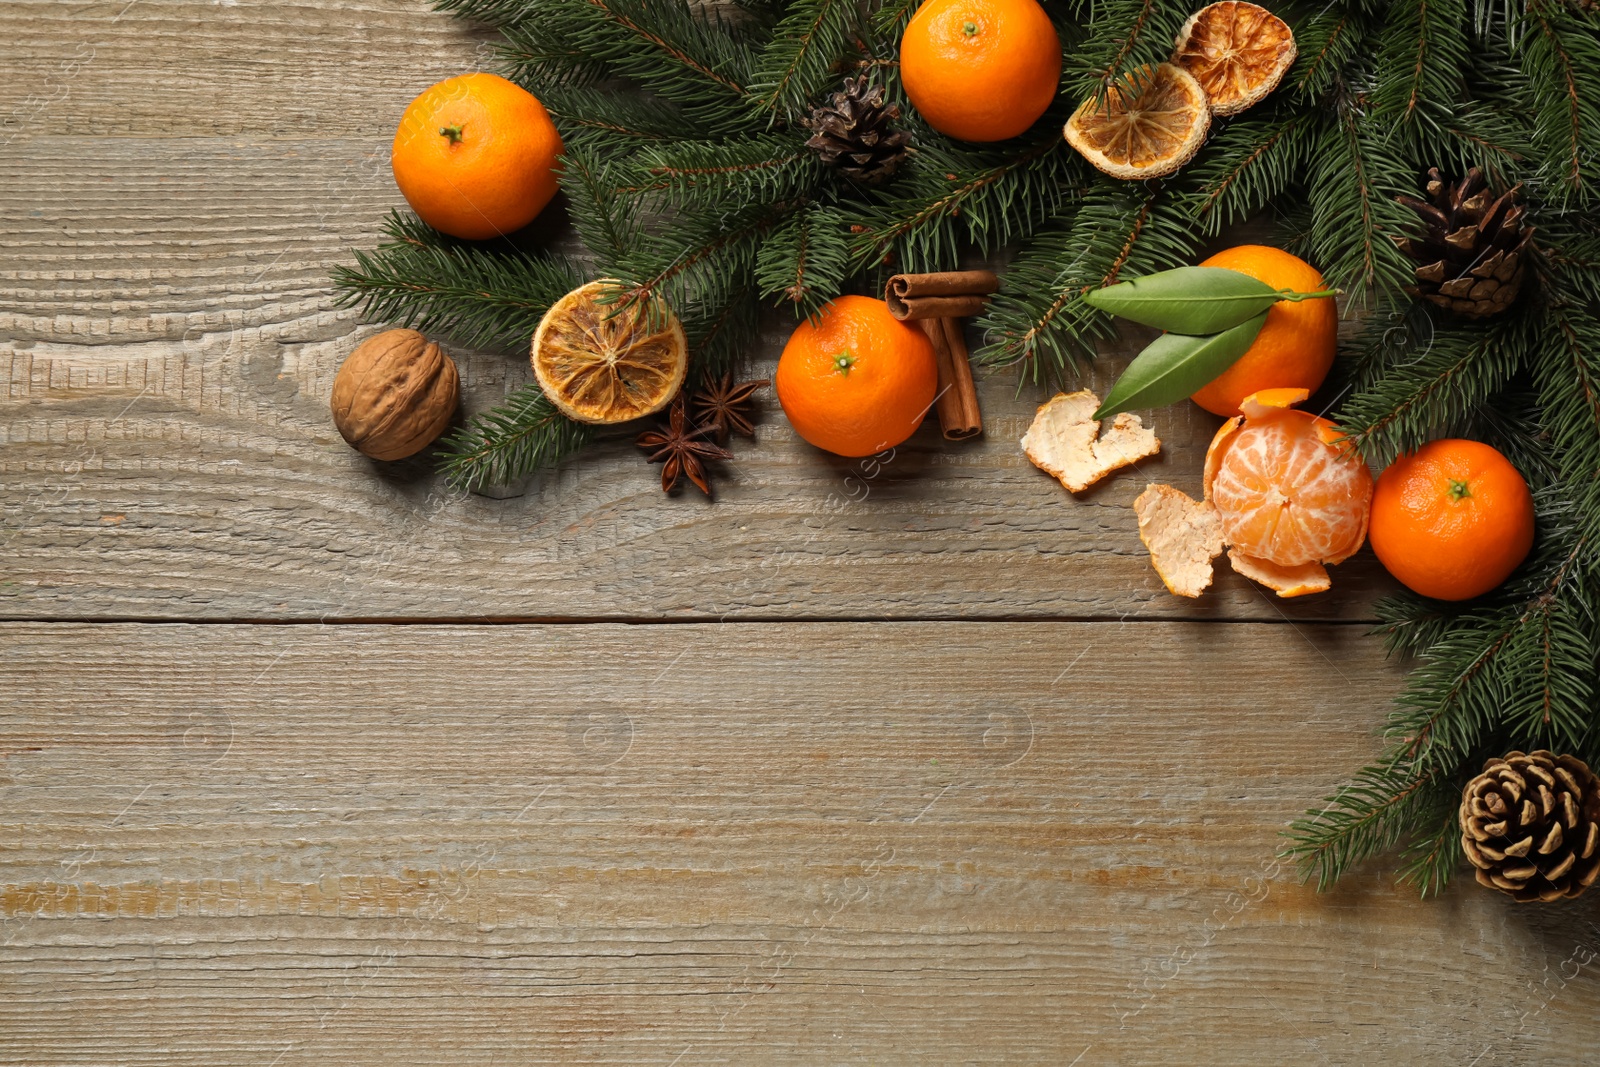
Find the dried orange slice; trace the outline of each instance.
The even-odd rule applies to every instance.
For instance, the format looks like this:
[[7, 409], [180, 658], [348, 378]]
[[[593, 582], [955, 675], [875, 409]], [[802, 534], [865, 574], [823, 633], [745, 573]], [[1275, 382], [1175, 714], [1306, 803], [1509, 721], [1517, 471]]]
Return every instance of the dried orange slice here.
[[617, 423], [649, 415], [663, 409], [681, 388], [687, 370], [687, 341], [679, 320], [657, 300], [653, 307], [617, 300], [615, 282], [600, 279], [574, 290], [555, 303], [543, 317], [533, 338], [531, 358], [534, 373], [545, 395], [567, 416], [586, 423]]
[[1296, 58], [1297, 50], [1290, 27], [1276, 15], [1253, 3], [1224, 0], [1201, 9], [1188, 19], [1178, 35], [1172, 62], [1184, 68], [1199, 81], [1216, 115], [1231, 116], [1254, 105], [1275, 89]]
[[1100, 101], [1086, 100], [1065, 124], [1065, 139], [1094, 166], [1113, 177], [1130, 180], [1159, 177], [1175, 172], [1192, 158], [1205, 139], [1210, 119], [1210, 107], [1201, 84], [1183, 68], [1167, 63], [1127, 75], [1118, 85], [1107, 88]]

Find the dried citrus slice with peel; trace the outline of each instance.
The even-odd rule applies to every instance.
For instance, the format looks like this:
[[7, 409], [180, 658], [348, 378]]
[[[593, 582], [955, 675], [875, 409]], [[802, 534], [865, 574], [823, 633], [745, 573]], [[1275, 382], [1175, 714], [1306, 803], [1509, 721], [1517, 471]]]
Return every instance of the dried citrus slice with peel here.
[[1297, 49], [1288, 24], [1257, 4], [1225, 0], [1206, 6], [1189, 18], [1178, 34], [1172, 62], [1188, 71], [1199, 81], [1216, 115], [1231, 116], [1254, 105], [1275, 89], [1297, 56]]
[[531, 358], [534, 373], [545, 395], [567, 416], [586, 423], [616, 423], [647, 416], [664, 408], [681, 388], [687, 370], [687, 341], [679, 320], [658, 300], [653, 306], [622, 301], [615, 282], [600, 279], [574, 290], [555, 303], [543, 317], [533, 338]]
[[1107, 89], [1099, 101], [1092, 98], [1081, 104], [1065, 125], [1065, 139], [1093, 165], [1113, 177], [1130, 180], [1159, 177], [1173, 173], [1190, 160], [1202, 144], [1209, 128], [1210, 107], [1201, 84], [1183, 68], [1168, 63], [1152, 68], [1147, 66]]

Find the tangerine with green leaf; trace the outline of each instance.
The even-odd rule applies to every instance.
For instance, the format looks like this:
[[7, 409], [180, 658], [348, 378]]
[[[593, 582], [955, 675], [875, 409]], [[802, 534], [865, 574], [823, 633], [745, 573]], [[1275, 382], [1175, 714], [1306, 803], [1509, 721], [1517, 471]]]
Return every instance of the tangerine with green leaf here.
[[[1312, 393], [1320, 387], [1332, 366], [1337, 344], [1338, 312], [1333, 299], [1313, 299], [1298, 302], [1280, 301], [1272, 306], [1254, 342], [1226, 371], [1193, 394], [1192, 399], [1211, 413], [1232, 417], [1240, 414], [1243, 399], [1263, 390], [1303, 388]], [[1227, 268], [1246, 274], [1276, 289], [1307, 293], [1327, 290], [1322, 275], [1306, 261], [1279, 249], [1257, 245], [1242, 245], [1219, 252], [1202, 262], [1199, 266]]]

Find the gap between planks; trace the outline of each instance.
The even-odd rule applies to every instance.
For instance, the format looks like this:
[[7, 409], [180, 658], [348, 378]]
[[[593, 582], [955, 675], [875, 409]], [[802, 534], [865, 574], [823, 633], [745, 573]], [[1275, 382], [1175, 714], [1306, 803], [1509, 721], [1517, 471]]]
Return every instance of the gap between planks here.
[[1376, 626], [1380, 620], [1372, 618], [1315, 619], [1214, 617], [1194, 618], [1102, 614], [1068, 615], [967, 616], [959, 615], [887, 616], [843, 614], [839, 615], [794, 617], [759, 615], [728, 617], [659, 618], [644, 616], [408, 616], [404, 617], [352, 616], [326, 618], [118, 616], [0, 616], [0, 624], [47, 625], [255, 626], [272, 627], [371, 626], [452, 626], [472, 628], [518, 626], [629, 626], [826, 625], [866, 623], [884, 625], [966, 624], [986, 626], [1002, 624], [1180, 624], [1268, 626]]

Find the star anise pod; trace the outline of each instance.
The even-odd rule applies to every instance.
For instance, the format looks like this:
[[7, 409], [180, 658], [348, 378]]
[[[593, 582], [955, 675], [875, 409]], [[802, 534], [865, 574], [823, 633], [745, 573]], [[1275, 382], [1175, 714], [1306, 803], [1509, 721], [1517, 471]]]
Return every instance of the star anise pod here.
[[705, 386], [695, 393], [692, 403], [695, 420], [699, 425], [713, 428], [718, 444], [725, 443], [732, 431], [753, 439], [754, 403], [752, 397], [755, 391], [769, 384], [766, 379], [735, 383], [732, 374], [728, 373], [719, 381]]
[[706, 438], [715, 433], [715, 426], [690, 426], [684, 394], [680, 392], [671, 405], [668, 422], [653, 430], [641, 433], [636, 440], [637, 446], [649, 452], [649, 463], [664, 462], [661, 480], [663, 492], [671, 492], [685, 476], [709, 498], [712, 493], [704, 461], [712, 459], [732, 459], [732, 454]]

